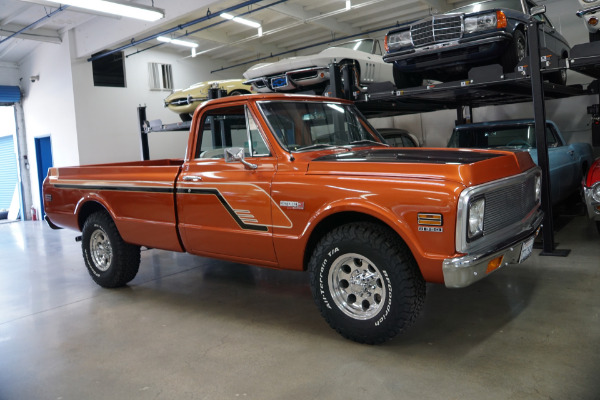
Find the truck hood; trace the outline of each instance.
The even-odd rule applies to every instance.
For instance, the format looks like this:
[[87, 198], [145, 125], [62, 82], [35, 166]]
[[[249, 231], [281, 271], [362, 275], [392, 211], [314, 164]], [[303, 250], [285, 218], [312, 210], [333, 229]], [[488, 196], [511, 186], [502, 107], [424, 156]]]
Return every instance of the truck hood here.
[[521, 173], [535, 166], [529, 154], [525, 152], [516, 153], [503, 151], [475, 150], [461, 149], [415, 149], [395, 148], [375, 149], [371, 149], [325, 155], [312, 160], [309, 164], [307, 174], [315, 175], [375, 176], [396, 178], [449, 180], [462, 183], [467, 187], [484, 183]]

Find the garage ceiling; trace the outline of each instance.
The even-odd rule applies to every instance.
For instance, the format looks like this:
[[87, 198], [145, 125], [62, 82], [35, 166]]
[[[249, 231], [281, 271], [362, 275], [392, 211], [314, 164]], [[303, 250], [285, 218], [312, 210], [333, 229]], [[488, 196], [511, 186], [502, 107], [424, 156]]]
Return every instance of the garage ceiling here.
[[[174, 6], [180, 2], [141, 0], [131, 2], [165, 9], [166, 18], [153, 23], [139, 23], [130, 19], [93, 14], [70, 7], [62, 11], [57, 7], [16, 0], [0, 0], [0, 65], [17, 65], [41, 43], [60, 43], [64, 34], [71, 29], [76, 29], [78, 46], [78, 56], [89, 57], [94, 53], [107, 49], [115, 49], [148, 38], [161, 32], [198, 19], [206, 20], [169, 34], [172, 38], [180, 37], [198, 44], [196, 51], [204, 56], [218, 60], [225, 68], [253, 63], [263, 59], [290, 57], [298, 49], [316, 45], [320, 46], [347, 38], [370, 37], [383, 37], [389, 27], [427, 16], [434, 10], [448, 10], [469, 2], [462, 0], [349, 0], [264, 0], [237, 9], [230, 13], [259, 22], [263, 26], [260, 38], [257, 29], [226, 20], [218, 16], [222, 10], [241, 5], [242, 1], [196, 1], [192, 12], [182, 12]], [[156, 46], [177, 53], [182, 57], [192, 56], [190, 49], [169, 44], [161, 44], [153, 38], [126, 49], [125, 54], [130, 56]], [[110, 30], [112, 36], [98, 28], [104, 26], [117, 27]], [[114, 40], [115, 33], [123, 35]], [[205, 19], [209, 11], [213, 17]], [[557, 0], [549, 0], [540, 3], [550, 3]], [[87, 40], [88, 45], [80, 43]]]

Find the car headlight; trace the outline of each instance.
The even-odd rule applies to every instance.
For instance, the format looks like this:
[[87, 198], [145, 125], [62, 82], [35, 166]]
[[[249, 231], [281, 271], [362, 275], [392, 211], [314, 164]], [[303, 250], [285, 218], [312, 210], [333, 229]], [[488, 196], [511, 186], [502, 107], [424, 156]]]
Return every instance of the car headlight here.
[[483, 235], [484, 222], [485, 204], [485, 199], [481, 197], [473, 200], [469, 203], [468, 210], [468, 240], [471, 241]]
[[498, 13], [489, 13], [481, 15], [472, 17], [468, 17], [464, 19], [464, 27], [466, 33], [472, 33], [477, 31], [481, 31], [493, 29], [500, 27], [498, 23]]
[[406, 30], [401, 32], [389, 33], [386, 37], [386, 50], [388, 51], [391, 49], [398, 48], [411, 45], [412, 41], [411, 37], [410, 30]]
[[535, 193], [535, 199], [536, 203], [540, 203], [541, 201], [541, 188], [542, 180], [541, 175], [536, 175], [535, 180], [535, 185], [534, 189]]
[[596, 202], [600, 202], [600, 182], [592, 186], [592, 197]]

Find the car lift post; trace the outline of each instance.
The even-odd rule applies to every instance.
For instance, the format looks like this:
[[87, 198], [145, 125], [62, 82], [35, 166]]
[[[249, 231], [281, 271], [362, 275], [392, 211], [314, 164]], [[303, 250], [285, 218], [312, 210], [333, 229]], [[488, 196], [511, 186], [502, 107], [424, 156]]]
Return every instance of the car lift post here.
[[543, 79], [541, 70], [540, 53], [539, 25], [542, 21], [538, 21], [532, 16], [528, 25], [528, 34], [530, 70], [532, 85], [532, 91], [538, 159], [538, 164], [541, 168], [542, 172], [542, 187], [541, 195], [542, 209], [545, 213], [544, 217], [542, 233], [543, 233], [543, 251], [539, 254], [542, 256], [556, 256], [567, 257], [571, 250], [555, 250], [553, 221], [548, 150], [546, 140], [546, 117], [544, 99]]
[[148, 135], [145, 129], [146, 115], [146, 106], [138, 106], [137, 110], [141, 136], [141, 142], [142, 160], [146, 161], [150, 159], [149, 152]]

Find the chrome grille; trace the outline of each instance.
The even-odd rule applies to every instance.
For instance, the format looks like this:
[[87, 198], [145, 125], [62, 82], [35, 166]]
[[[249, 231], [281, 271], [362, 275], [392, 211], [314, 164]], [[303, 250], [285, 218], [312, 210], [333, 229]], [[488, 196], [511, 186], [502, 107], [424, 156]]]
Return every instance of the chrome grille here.
[[462, 36], [462, 19], [460, 15], [442, 16], [435, 16], [421, 22], [416, 23], [411, 26], [411, 35], [412, 41], [415, 46], [422, 46], [440, 42], [458, 39]]
[[520, 221], [526, 217], [536, 205], [535, 198], [535, 176], [531, 175], [527, 180], [511, 185], [502, 187], [496, 190], [485, 193], [484, 235], [488, 235], [512, 224]]

